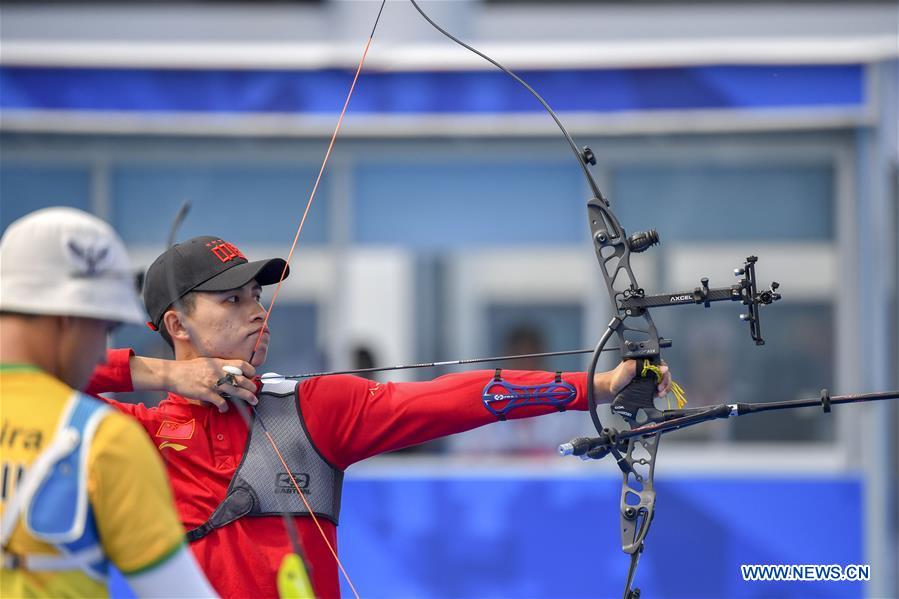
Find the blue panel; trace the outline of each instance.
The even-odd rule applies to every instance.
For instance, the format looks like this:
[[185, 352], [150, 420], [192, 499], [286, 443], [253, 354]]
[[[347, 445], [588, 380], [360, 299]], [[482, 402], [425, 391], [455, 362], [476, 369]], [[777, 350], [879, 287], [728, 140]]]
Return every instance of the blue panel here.
[[409, 164], [367, 164], [359, 167], [355, 175], [353, 237], [359, 243], [389, 243], [424, 248], [503, 246], [522, 244], [559, 243], [569, 245], [582, 239], [586, 232], [583, 220], [583, 205], [587, 195], [574, 163], [553, 164], [544, 162], [507, 164], [491, 163]]
[[[290, 71], [62, 68], [52, 67], [1, 67], [0, 72], [0, 107], [22, 109], [263, 113], [277, 112], [336, 113], [342, 104], [353, 74], [346, 70]], [[605, 112], [666, 109], [755, 108], [812, 106], [860, 106], [864, 101], [864, 67], [857, 65], [757, 65], [619, 69], [542, 70], [520, 71], [521, 75], [559, 111]], [[390, 73], [365, 71], [354, 96], [351, 111], [359, 113], [467, 113], [542, 112], [542, 107], [516, 83], [499, 71], [398, 72]]]
[[[347, 479], [339, 534], [342, 558], [363, 597], [497, 598], [620, 597], [629, 560], [621, 550], [618, 529], [619, 480], [610, 478], [540, 479], [507, 478], [358, 480]], [[862, 484], [855, 478], [762, 478], [704, 477], [657, 479], [657, 515], [636, 575], [644, 596], [656, 598], [844, 598], [863, 597], [862, 582], [743, 582], [740, 564], [863, 564]]]
[[90, 186], [91, 176], [88, 168], [79, 166], [53, 166], [5, 163], [0, 168], [0, 230], [4, 230], [11, 222], [37, 209], [53, 206], [67, 206], [90, 211]]
[[[152, 165], [117, 166], [111, 172], [111, 188], [114, 209], [113, 224], [127, 243], [160, 244], [166, 239], [172, 219], [184, 200], [191, 201], [192, 209], [180, 232], [179, 238], [184, 239], [199, 235], [217, 235], [238, 245], [249, 243], [287, 243], [294, 238], [317, 172], [310, 168], [286, 166], [223, 164], [187, 166], [168, 164]], [[300, 244], [324, 243], [327, 239], [328, 223], [328, 183], [322, 183], [304, 227]], [[253, 260], [261, 257], [247, 256]]]
[[760, 240], [806, 241], [813, 240], [831, 241], [834, 235], [834, 172], [830, 164], [814, 165], [706, 166], [697, 164], [685, 166], [639, 165], [615, 168], [613, 172], [610, 199], [621, 222], [634, 231], [654, 227], [658, 229], [662, 242], [674, 240], [707, 241]]
[[110, 599], [137, 599], [137, 596], [130, 587], [124, 575], [114, 567], [110, 567], [110, 576], [107, 584], [109, 593]]

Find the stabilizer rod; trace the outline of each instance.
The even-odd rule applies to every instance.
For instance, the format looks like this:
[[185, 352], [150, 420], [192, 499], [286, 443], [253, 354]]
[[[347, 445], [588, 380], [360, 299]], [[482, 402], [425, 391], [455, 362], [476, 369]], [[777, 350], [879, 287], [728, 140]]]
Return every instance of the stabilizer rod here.
[[826, 413], [830, 413], [833, 405], [899, 399], [899, 390], [880, 392], [831, 396], [827, 389], [823, 389], [819, 397], [778, 402], [722, 404], [702, 409], [680, 410], [670, 410], [662, 412], [666, 420], [645, 425], [631, 430], [621, 431], [612, 431], [593, 438], [578, 438], [559, 446], [559, 453], [563, 455], [590, 456], [604, 456], [607, 452], [594, 450], [614, 447], [631, 438], [662, 434], [715, 419], [734, 417], [755, 413], [810, 407], [821, 407]]

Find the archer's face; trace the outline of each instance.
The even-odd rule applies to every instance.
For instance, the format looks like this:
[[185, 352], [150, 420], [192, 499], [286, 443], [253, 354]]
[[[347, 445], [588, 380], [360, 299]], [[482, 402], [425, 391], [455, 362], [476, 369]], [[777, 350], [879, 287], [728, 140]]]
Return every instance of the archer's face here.
[[194, 307], [190, 314], [184, 317], [190, 343], [198, 356], [248, 360], [256, 347], [252, 362], [253, 366], [260, 366], [265, 360], [270, 336], [268, 328], [259, 340], [259, 335], [264, 319], [265, 311], [260, 302], [261, 286], [253, 280], [240, 288], [223, 292], [197, 292]]

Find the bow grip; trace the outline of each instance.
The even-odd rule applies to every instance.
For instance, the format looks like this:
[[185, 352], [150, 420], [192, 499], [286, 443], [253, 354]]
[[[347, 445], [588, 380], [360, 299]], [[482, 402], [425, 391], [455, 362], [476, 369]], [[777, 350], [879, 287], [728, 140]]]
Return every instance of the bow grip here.
[[655, 413], [654, 400], [657, 390], [658, 380], [654, 371], [645, 369], [646, 362], [654, 366], [661, 366], [661, 358], [657, 356], [651, 358], [637, 358], [637, 374], [616, 396], [611, 405], [611, 411], [629, 421], [635, 421], [638, 411], [642, 408], [647, 415]]

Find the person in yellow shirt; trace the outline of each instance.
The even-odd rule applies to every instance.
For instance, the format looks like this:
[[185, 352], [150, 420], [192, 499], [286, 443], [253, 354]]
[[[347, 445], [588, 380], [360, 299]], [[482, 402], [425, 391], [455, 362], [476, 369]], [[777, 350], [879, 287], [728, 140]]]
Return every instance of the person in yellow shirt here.
[[80, 392], [96, 365], [104, 360], [108, 334], [119, 323], [145, 321], [123, 243], [105, 222], [81, 211], [67, 208], [49, 208], [29, 214], [11, 224], [0, 239], [0, 425], [2, 574], [0, 588], [1, 597], [107, 597], [107, 579], [113, 566], [122, 572], [137, 597], [211, 597], [216, 595], [185, 545], [184, 532], [173, 505], [171, 492], [161, 460], [140, 425], [98, 400]]

